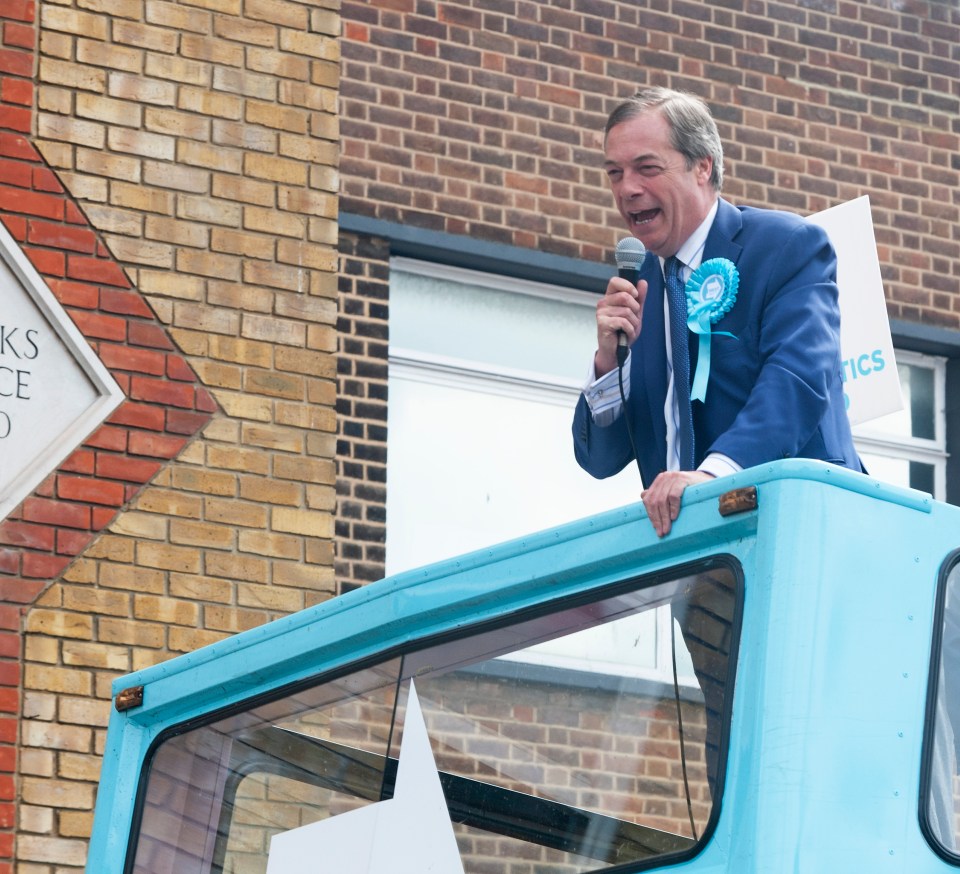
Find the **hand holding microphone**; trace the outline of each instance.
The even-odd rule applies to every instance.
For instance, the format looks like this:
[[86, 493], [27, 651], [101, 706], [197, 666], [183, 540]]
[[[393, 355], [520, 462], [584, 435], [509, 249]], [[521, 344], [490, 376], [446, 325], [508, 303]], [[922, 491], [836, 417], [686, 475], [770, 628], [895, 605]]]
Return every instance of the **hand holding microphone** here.
[[[631, 236], [620, 239], [615, 250], [615, 257], [619, 277], [626, 279], [636, 288], [639, 279], [640, 267], [645, 257], [646, 252], [645, 247], [639, 239]], [[626, 360], [629, 344], [625, 333], [622, 329], [618, 331], [617, 356], [618, 365], [622, 366]]]
[[614, 369], [625, 362], [630, 344], [640, 330], [641, 313], [647, 290], [647, 281], [638, 281], [641, 266], [646, 254], [643, 244], [636, 238], [626, 237], [617, 244], [615, 255], [618, 269], [618, 276], [611, 278], [605, 294], [597, 303], [597, 321], [598, 349], [595, 361], [595, 374], [597, 378]]

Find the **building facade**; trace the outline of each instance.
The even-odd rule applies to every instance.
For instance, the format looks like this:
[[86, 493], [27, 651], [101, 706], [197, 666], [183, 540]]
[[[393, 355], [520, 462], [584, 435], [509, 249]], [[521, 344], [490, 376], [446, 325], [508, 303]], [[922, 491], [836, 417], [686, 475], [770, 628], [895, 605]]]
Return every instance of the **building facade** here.
[[[683, 3], [668, 11], [626, 0], [368, 0], [184, 0], [180, 1], [12, 0], [0, 7], [0, 220], [123, 393], [118, 408], [17, 504], [0, 526], [0, 871], [52, 874], [84, 867], [112, 678], [296, 610], [415, 562], [480, 542], [551, 522], [560, 495], [594, 495], [599, 484], [554, 482], [546, 435], [564, 430], [583, 355], [557, 355], [578, 342], [589, 303], [605, 286], [620, 228], [600, 165], [601, 125], [613, 104], [647, 83], [686, 88], [706, 98], [717, 118], [727, 155], [725, 195], [735, 203], [786, 208], [805, 215], [869, 195], [887, 306], [911, 401], [905, 425], [863, 439], [905, 477], [956, 502], [957, 362], [960, 357], [960, 12], [950, 3]], [[502, 417], [529, 416], [530, 447], [503, 436]], [[628, 500], [638, 486], [628, 479], [601, 501]], [[579, 496], [565, 512], [587, 511]]]
[[[383, 487], [406, 457], [427, 477], [445, 443], [427, 441], [421, 457], [408, 447], [440, 426], [426, 412], [421, 434], [401, 435], [402, 420], [385, 429], [394, 396], [406, 399], [408, 368], [468, 370], [488, 385], [467, 390], [495, 395], [503, 386], [497, 363], [428, 341], [411, 353], [390, 308], [398, 274], [434, 274], [438, 264], [466, 271], [443, 280], [454, 297], [475, 282], [489, 289], [512, 283], [518, 300], [531, 280], [557, 291], [600, 293], [612, 269], [614, 244], [623, 233], [601, 167], [601, 130], [614, 103], [646, 85], [663, 85], [693, 91], [708, 100], [727, 152], [723, 195], [737, 204], [783, 208], [805, 215], [868, 196], [886, 301], [906, 396], [906, 420], [857, 429], [869, 470], [956, 500], [960, 484], [955, 461], [958, 261], [958, 97], [957, 10], [944, 3], [923, 3], [908, 9], [885, 3], [690, 4], [666, 14], [645, 3], [409, 2], [344, 3], [340, 232], [341, 270], [340, 450], [337, 578], [341, 584], [366, 582], [393, 568], [385, 544], [408, 518], [416, 496]], [[508, 315], [485, 336], [489, 346], [510, 335]], [[467, 446], [472, 463], [495, 436]], [[511, 364], [515, 375], [537, 368], [519, 357]], [[530, 325], [530, 336], [556, 328], [548, 322]], [[576, 397], [573, 376], [553, 374]], [[483, 519], [480, 508], [464, 525]]]
[[[15, 0], [0, 5], [0, 217], [19, 249], [121, 389], [123, 401], [96, 430], [54, 467], [0, 525], [0, 584], [3, 590], [0, 769], [0, 871], [78, 871], [84, 867], [113, 677], [315, 603], [332, 595], [335, 487], [339, 21], [336, 4], [320, 2], [54, 3]], [[3, 289], [4, 367], [26, 369], [9, 309], [25, 292], [8, 281]], [[27, 407], [5, 393], [2, 406], [14, 425], [0, 453], [37, 439]]]

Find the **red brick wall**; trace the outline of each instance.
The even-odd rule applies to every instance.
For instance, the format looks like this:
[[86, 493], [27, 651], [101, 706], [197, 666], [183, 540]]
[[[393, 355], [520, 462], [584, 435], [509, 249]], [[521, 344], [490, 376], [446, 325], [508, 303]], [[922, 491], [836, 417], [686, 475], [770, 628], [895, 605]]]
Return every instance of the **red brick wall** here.
[[615, 101], [652, 83], [693, 90], [706, 98], [716, 115], [727, 154], [726, 195], [736, 202], [779, 207], [810, 213], [867, 193], [871, 198], [892, 315], [959, 328], [960, 242], [956, 238], [960, 176], [959, 11], [953, 4], [923, 2], [897, 7], [868, 2], [809, 4], [684, 3], [665, 13], [631, 0], [536, 2], [374, 0], [344, 4], [342, 211], [605, 262], [620, 231], [600, 167], [600, 129]]
[[[573, 0], [563, 3], [528, 0], [373, 0], [343, 4], [341, 211], [371, 218], [607, 264], [622, 230], [601, 169], [601, 127], [615, 103], [645, 85], [663, 85], [694, 91], [709, 101], [727, 151], [724, 195], [737, 204], [779, 207], [806, 215], [864, 195], [870, 196], [889, 315], [905, 321], [960, 330], [960, 90], [960, 10], [954, 3], [922, 2], [900, 5], [857, 0], [818, 4], [725, 2], [679, 3], [666, 8], [630, 0]], [[385, 371], [381, 347], [342, 346], [341, 373]], [[340, 555], [369, 553], [368, 544], [341, 519]], [[359, 447], [356, 436], [341, 430], [341, 459]], [[349, 269], [357, 241], [343, 243], [343, 256]], [[342, 284], [341, 313], [357, 300]], [[388, 276], [386, 260], [377, 268], [367, 260], [363, 269]], [[350, 476], [341, 476], [341, 494], [351, 491]], [[385, 395], [386, 382], [363, 388]], [[381, 318], [388, 324], [388, 302], [380, 301]], [[362, 451], [376, 451], [366, 434]], [[365, 576], [378, 575], [368, 563]]]
[[0, 156], [0, 173], [9, 183], [0, 185], [0, 217], [78, 328], [97, 351], [128, 399], [0, 526], [0, 552], [8, 578], [0, 578], [0, 592], [5, 600], [27, 603], [73, 559], [159, 469], [164, 461], [176, 456], [195, 432], [209, 419], [215, 405], [148, 306], [135, 290], [40, 156], [25, 143], [21, 147], [22, 160]]

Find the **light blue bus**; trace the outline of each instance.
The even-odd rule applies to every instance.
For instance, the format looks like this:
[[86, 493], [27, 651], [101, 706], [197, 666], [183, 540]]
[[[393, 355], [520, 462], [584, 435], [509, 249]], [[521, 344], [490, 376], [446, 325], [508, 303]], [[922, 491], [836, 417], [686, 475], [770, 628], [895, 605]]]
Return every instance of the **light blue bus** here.
[[680, 518], [668, 538], [657, 539], [639, 503], [389, 578], [285, 618], [116, 681], [87, 874], [398, 874], [576, 874], [662, 870], [720, 874], [940, 873], [960, 866], [960, 792], [955, 735], [960, 731], [960, 509], [820, 462], [789, 460], [688, 489]]

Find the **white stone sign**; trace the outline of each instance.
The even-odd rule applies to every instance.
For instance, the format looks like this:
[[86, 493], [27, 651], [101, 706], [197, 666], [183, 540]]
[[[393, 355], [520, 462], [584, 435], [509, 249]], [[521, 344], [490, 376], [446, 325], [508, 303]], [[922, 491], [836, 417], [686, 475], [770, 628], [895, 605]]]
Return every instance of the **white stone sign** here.
[[4, 519], [48, 475], [123, 401], [123, 393], [6, 228], [0, 223], [0, 520]]

